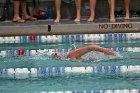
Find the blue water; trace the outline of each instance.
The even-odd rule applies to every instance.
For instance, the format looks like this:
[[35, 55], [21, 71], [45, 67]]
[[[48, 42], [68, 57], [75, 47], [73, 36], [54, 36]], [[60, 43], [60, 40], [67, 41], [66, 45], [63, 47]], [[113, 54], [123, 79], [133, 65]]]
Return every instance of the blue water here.
[[[140, 75], [134, 76], [136, 75], [130, 76], [120, 75], [113, 73], [115, 74], [107, 74], [103, 73], [105, 74], [76, 74], [68, 75], [50, 76], [42, 77], [34, 79], [31, 78], [22, 80], [18, 79], [12, 79], [0, 78], [0, 92], [4, 92], [6, 93], [10, 92], [14, 93], [16, 92], [20, 92], [51, 91], [65, 91], [67, 90], [72, 91], [77, 90], [75, 91], [94, 90], [121, 89], [139, 89], [140, 83]], [[135, 65], [140, 65], [140, 59], [104, 59], [100, 60], [83, 62], [79, 62], [68, 60], [63, 61], [49, 57], [45, 52], [43, 53], [38, 52], [36, 55], [28, 55], [16, 56], [0, 57], [0, 68], [28, 68], [49, 67], [74, 67], [101, 66], [121, 66], [126, 65], [124, 66]], [[61, 49], [69, 50], [93, 44], [94, 42], [71, 42], [73, 43], [45, 44], [1, 44], [0, 47], [1, 50], [20, 50], [20, 49], [24, 50], [29, 49], [29, 50], [48, 49], [59, 49], [61, 53]], [[129, 42], [101, 42], [95, 43], [101, 46], [115, 49], [117, 46], [121, 50], [117, 51], [117, 52], [124, 57], [129, 57], [133, 56], [140, 55], [139, 51], [136, 52], [132, 51], [121, 51], [122, 47], [140, 47], [140, 42], [138, 41]]]

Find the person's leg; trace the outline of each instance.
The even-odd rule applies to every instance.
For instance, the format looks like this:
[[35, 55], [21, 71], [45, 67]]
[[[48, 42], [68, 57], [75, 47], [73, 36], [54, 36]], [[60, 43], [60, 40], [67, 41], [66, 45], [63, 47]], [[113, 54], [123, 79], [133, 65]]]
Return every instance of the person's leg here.
[[55, 0], [56, 13], [56, 17], [55, 22], [58, 23], [59, 23], [61, 18], [61, 13], [60, 15], [61, 11], [61, 8], [60, 10], [61, 6], [61, 0]]
[[22, 13], [22, 17], [26, 20], [28, 20], [33, 21], [37, 19], [35, 18], [30, 16], [27, 12], [27, 5], [25, 0], [23, 0], [21, 1]]
[[125, 9], [126, 13], [124, 19], [130, 19], [129, 6], [130, 8], [130, 0], [125, 0]]
[[21, 18], [19, 15], [19, 11], [20, 1], [16, 0], [14, 0], [14, 13], [13, 22], [18, 22], [21, 23], [26, 21], [22, 19]]
[[73, 21], [77, 22], [80, 22], [81, 18], [81, 0], [75, 0], [76, 6], [76, 11], [77, 11], [75, 20]]
[[26, 9], [27, 5], [26, 7], [26, 1], [19, 1], [21, 2], [22, 14], [23, 17], [28, 17], [29, 16]]
[[88, 22], [93, 22], [95, 17], [95, 12], [96, 0], [90, 0], [90, 16], [88, 20]]
[[111, 22], [115, 22], [115, 0], [108, 0], [110, 11], [110, 20]]

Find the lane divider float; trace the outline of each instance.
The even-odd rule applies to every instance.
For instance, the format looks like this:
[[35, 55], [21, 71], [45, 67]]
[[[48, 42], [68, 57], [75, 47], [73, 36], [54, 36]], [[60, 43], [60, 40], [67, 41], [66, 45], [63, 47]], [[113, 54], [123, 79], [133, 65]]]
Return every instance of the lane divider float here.
[[18, 79], [21, 79], [41, 77], [56, 75], [56, 76], [58, 75], [71, 74], [75, 73], [74, 74], [80, 73], [80, 74], [84, 73], [95, 74], [101, 73], [102, 74], [108, 74], [106, 73], [115, 74], [125, 74], [127, 73], [128, 75], [133, 73], [134, 76], [140, 74], [140, 65], [136, 65], [136, 66], [131, 65], [129, 66], [97, 66], [89, 67], [91, 66], [87, 67], [47, 67], [41, 68], [43, 67], [35, 68], [7, 68], [9, 69], [1, 68], [0, 71], [0, 76], [3, 77]]

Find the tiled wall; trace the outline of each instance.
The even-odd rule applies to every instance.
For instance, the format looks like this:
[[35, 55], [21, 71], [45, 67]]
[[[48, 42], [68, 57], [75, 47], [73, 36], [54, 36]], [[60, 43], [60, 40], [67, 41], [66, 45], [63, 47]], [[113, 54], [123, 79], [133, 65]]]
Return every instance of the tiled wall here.
[[[108, 17], [109, 11], [108, 4], [108, 0], [97, 0], [96, 9], [96, 17]], [[74, 1], [72, 4], [67, 4], [63, 2], [62, 5], [62, 15], [63, 13], [62, 17], [65, 18], [74, 18], [75, 16], [75, 5]], [[83, 18], [88, 16], [90, 12], [89, 11], [89, 0], [82, 0], [82, 13], [81, 13]], [[39, 3], [41, 4], [37, 6], [39, 7], [37, 8], [45, 10], [47, 9], [47, 6], [54, 6], [54, 0], [41, 0], [39, 1], [44, 3]], [[131, 2], [130, 9], [133, 10], [140, 11], [140, 0], [131, 0]], [[124, 9], [124, 0], [116, 0], [116, 10], [120, 10]], [[1, 6], [2, 8], [3, 4], [2, 2], [6, 1], [4, 0], [0, 0], [0, 11], [2, 11]], [[31, 2], [30, 5], [30, 10], [33, 10], [33, 8], [31, 8], [32, 6]], [[28, 0], [28, 2], [32, 1], [33, 0]], [[13, 5], [14, 4], [11, 4], [11, 8]], [[0, 12], [0, 16], [2, 13], [3, 12]]]

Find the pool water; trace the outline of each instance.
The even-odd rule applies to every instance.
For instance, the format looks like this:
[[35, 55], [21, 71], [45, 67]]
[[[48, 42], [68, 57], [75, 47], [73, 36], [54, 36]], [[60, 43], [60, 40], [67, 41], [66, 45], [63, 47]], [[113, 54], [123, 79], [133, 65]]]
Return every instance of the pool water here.
[[[44, 43], [36, 44], [29, 43], [31, 44], [1, 44], [0, 47], [1, 51], [5, 51], [6, 55], [1, 52], [0, 63], [0, 68], [1, 72], [0, 79], [0, 92], [3, 93], [26, 93], [24, 92], [31, 93], [37, 93], [43, 91], [83, 91], [88, 90], [86, 91], [95, 90], [104, 90], [131, 89], [139, 89], [140, 83], [140, 76], [139, 72], [135, 73], [136, 72], [124, 73], [126, 74], [120, 73], [74, 73], [66, 74], [62, 73], [56, 74], [41, 75], [37, 77], [33, 78], [32, 77], [24, 78], [20, 78], [14, 74], [15, 76], [11, 78], [7, 75], [4, 75], [2, 71], [3, 69], [7, 69], [12, 68], [12, 69], [21, 68], [28, 68], [26, 69], [35, 68], [49, 68], [53, 67], [58, 68], [63, 67], [61, 68], [68, 67], [93, 67], [98, 66], [96, 67], [105, 66], [119, 66], [117, 67], [126, 66], [139, 66], [140, 64], [140, 59], [125, 59], [126, 56], [127, 57], [137, 56], [140, 55], [140, 41], [138, 40], [132, 40], [134, 41], [105, 42], [74, 42], [66, 43], [48, 44]], [[74, 61], [70, 60], [60, 60], [53, 58], [49, 57], [48, 54], [49, 53], [53, 51], [58, 52], [65, 54], [70, 50], [89, 45], [91, 45], [92, 44], [96, 44], [101, 46], [110, 48], [118, 53], [122, 56], [124, 57], [124, 59], [115, 58], [111, 59], [110, 60], [108, 56], [103, 56], [98, 59], [93, 61], [79, 62]], [[96, 53], [101, 57], [102, 53]], [[24, 55], [22, 55], [23, 53], [24, 51]]]

